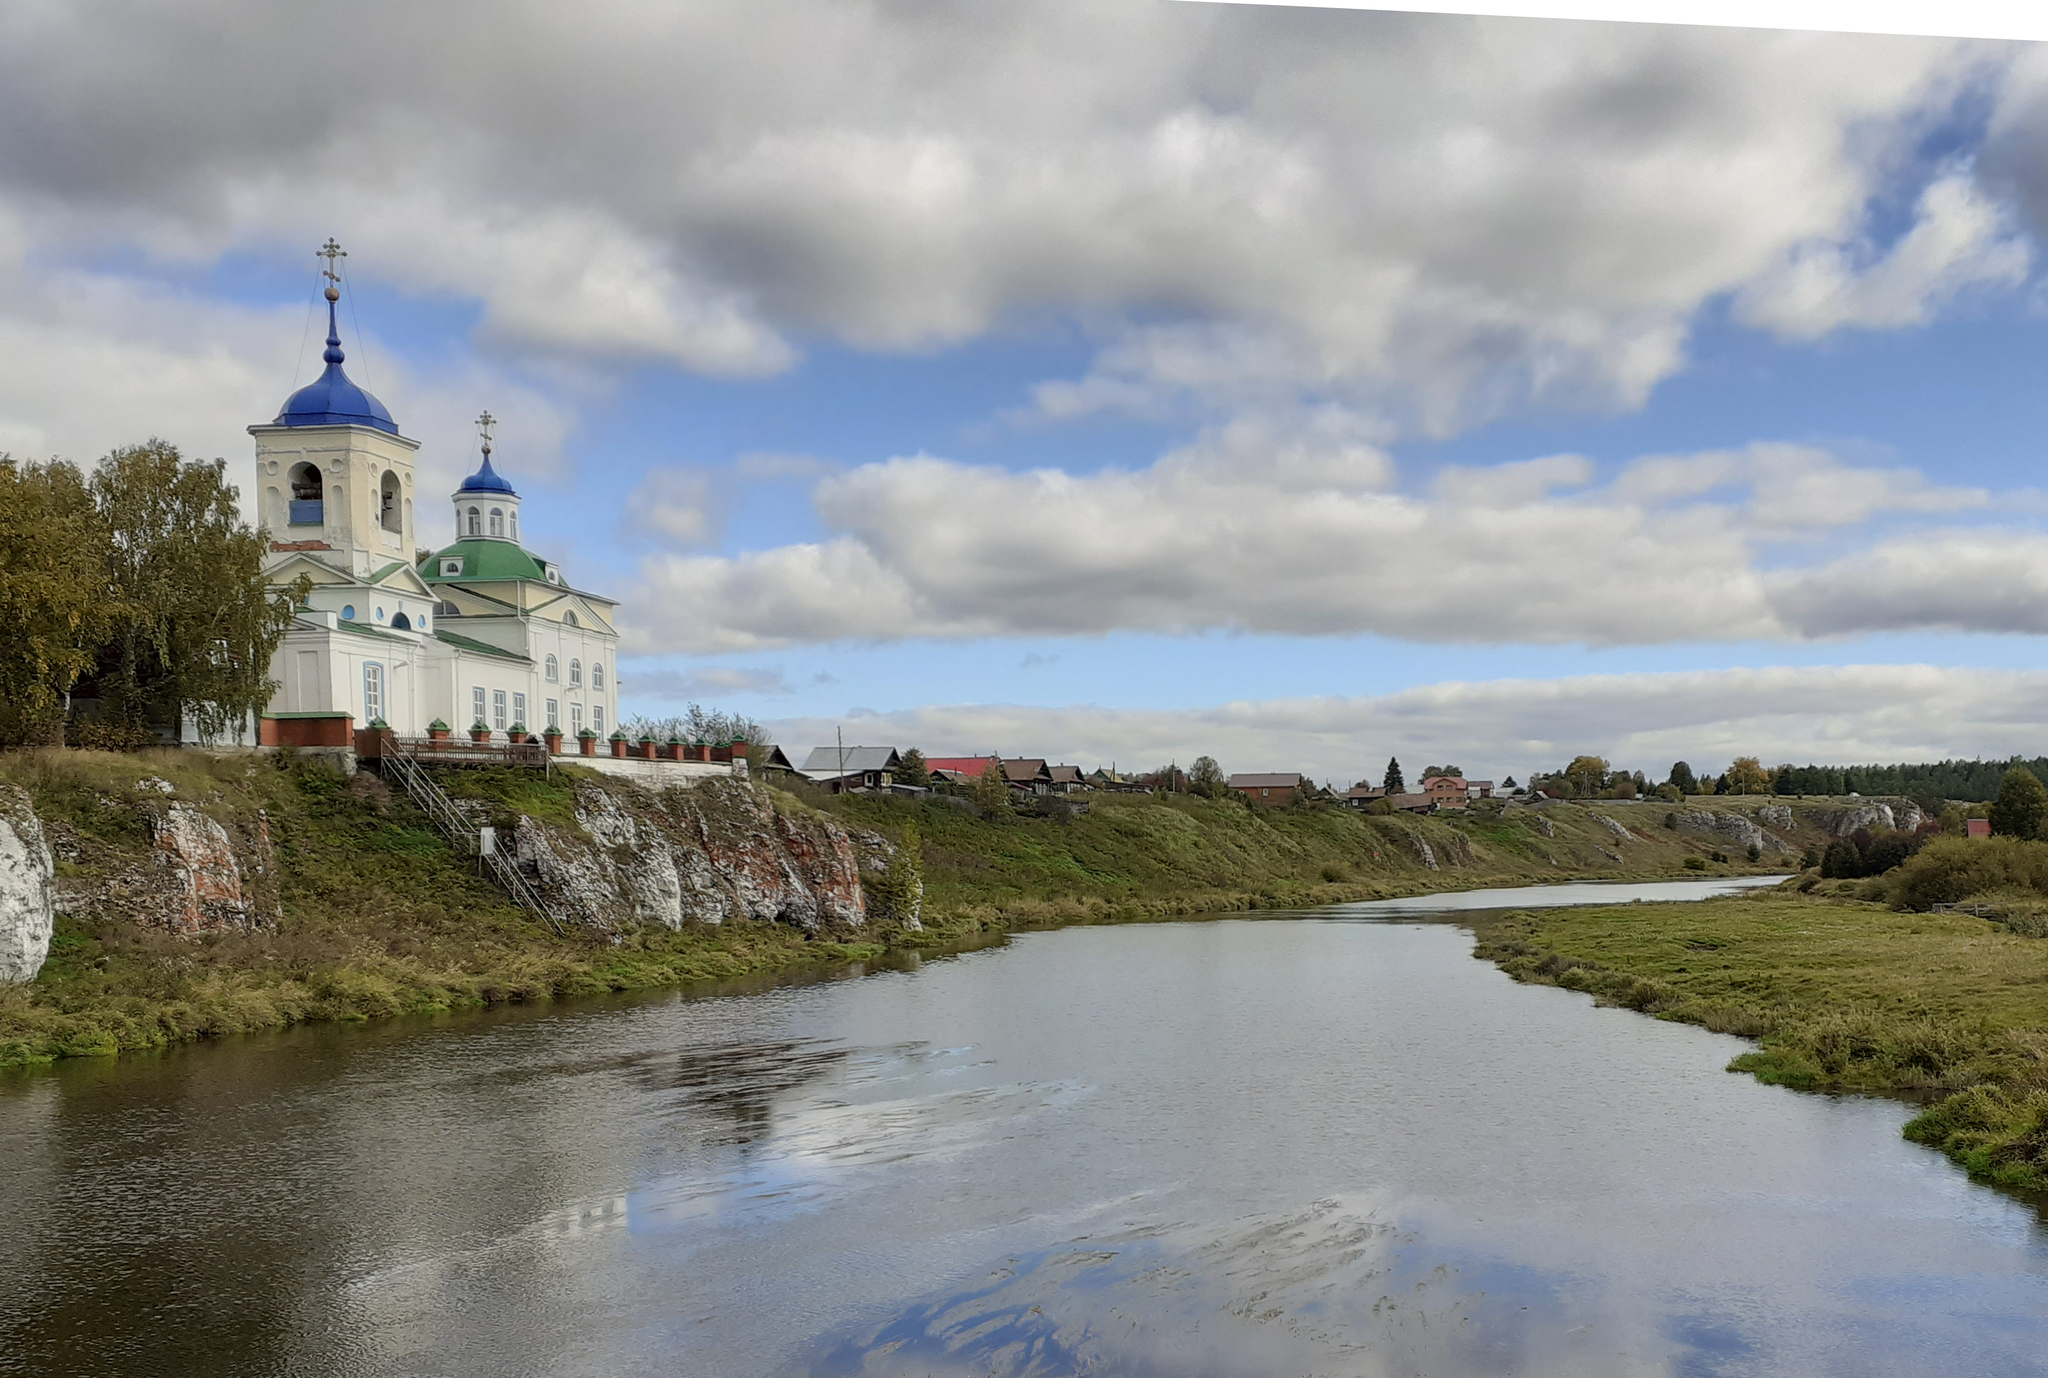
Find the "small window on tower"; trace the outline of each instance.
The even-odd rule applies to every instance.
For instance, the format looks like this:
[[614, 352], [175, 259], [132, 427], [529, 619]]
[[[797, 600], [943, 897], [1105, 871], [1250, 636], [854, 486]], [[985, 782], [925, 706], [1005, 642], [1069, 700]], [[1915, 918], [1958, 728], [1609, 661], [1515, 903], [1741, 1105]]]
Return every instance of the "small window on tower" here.
[[387, 470], [383, 475], [380, 486], [380, 523], [384, 530], [399, 533], [402, 529], [402, 497], [399, 480], [395, 472]]
[[465, 561], [461, 558], [444, 558], [440, 564], [440, 571], [443, 577], [456, 577], [462, 575]]
[[467, 535], [474, 537], [481, 535], [481, 516], [480, 509], [473, 507], [467, 510]]
[[504, 527], [503, 510], [498, 508], [490, 509], [489, 534], [493, 537], [503, 537], [505, 533]]

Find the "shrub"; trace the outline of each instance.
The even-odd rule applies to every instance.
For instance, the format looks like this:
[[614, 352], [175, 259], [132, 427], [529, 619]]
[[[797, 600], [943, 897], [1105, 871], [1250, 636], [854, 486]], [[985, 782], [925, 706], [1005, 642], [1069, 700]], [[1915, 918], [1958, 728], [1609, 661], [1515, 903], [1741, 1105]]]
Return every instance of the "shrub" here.
[[1894, 908], [1925, 911], [1936, 904], [1957, 903], [1973, 896], [2001, 890], [2029, 890], [2048, 897], [2048, 843], [2013, 837], [1994, 837], [1987, 839], [1937, 837], [1894, 871], [1887, 894]]
[[1746, 848], [1746, 857], [1749, 862], [1756, 863], [1760, 861], [1762, 856], [1762, 850], [1759, 844], [1753, 842]]
[[1702, 871], [1706, 869], [1707, 862], [1702, 858], [1697, 856], [1687, 856], [1683, 864], [1686, 869]]

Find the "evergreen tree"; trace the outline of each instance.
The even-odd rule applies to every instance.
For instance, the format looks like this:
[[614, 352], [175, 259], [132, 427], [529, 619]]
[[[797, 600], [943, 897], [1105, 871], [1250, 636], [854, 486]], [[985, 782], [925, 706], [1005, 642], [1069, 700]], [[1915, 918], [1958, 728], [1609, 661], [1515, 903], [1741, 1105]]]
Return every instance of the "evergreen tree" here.
[[2007, 772], [1996, 799], [1991, 804], [1989, 813], [1992, 830], [1995, 834], [2029, 839], [2042, 837], [2044, 819], [2048, 821], [2048, 790], [2032, 772], [2017, 766]]
[[894, 777], [896, 783], [917, 788], [928, 788], [932, 782], [926, 758], [919, 749], [912, 747], [902, 753]]
[[1391, 795], [1406, 793], [1405, 780], [1397, 758], [1390, 758], [1383, 779], [1383, 784], [1386, 794]]
[[1699, 793], [1698, 782], [1692, 769], [1687, 762], [1680, 760], [1673, 763], [1667, 780], [1683, 795]]

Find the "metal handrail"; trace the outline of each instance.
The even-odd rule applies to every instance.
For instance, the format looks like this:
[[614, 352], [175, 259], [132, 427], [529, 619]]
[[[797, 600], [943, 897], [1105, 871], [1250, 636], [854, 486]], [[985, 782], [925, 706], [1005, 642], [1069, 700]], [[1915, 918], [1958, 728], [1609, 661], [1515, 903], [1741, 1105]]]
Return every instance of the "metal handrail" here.
[[472, 828], [440, 786], [423, 769], [403, 745], [396, 745], [380, 759], [389, 764], [416, 804], [459, 850], [478, 856], [493, 877], [517, 902], [540, 918], [557, 937], [567, 937], [564, 927], [513, 863], [496, 850], [484, 852], [480, 833]]

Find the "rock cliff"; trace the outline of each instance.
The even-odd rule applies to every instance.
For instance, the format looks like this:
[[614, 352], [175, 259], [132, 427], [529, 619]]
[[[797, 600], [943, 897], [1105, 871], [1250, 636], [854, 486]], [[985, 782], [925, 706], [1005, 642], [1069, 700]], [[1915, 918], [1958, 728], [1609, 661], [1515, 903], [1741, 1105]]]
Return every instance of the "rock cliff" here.
[[[687, 789], [650, 790], [639, 786], [584, 781], [575, 789], [574, 828], [525, 816], [518, 818], [512, 839], [517, 861], [535, 879], [552, 907], [567, 920], [613, 933], [636, 924], [659, 924], [674, 930], [689, 921], [716, 924], [731, 920], [781, 921], [812, 931], [864, 928], [870, 917], [860, 878], [864, 862], [870, 870], [886, 869], [892, 850], [884, 838], [854, 833], [825, 815], [777, 809], [767, 791], [742, 782], [715, 780]], [[916, 915], [901, 916], [914, 928]]]
[[[146, 857], [136, 860], [100, 855], [91, 880], [65, 880], [57, 886], [56, 907], [62, 913], [124, 920], [182, 935], [274, 929], [280, 916], [276, 867], [265, 813], [235, 820], [232, 831], [189, 800], [162, 797], [173, 792], [165, 781], [145, 781], [136, 788], [142, 797], [131, 806], [141, 812], [152, 843]], [[75, 861], [81, 857], [81, 839], [60, 835], [57, 849]]]
[[27, 793], [17, 787], [0, 785], [0, 982], [24, 982], [36, 977], [47, 955], [53, 929], [52, 855]]

